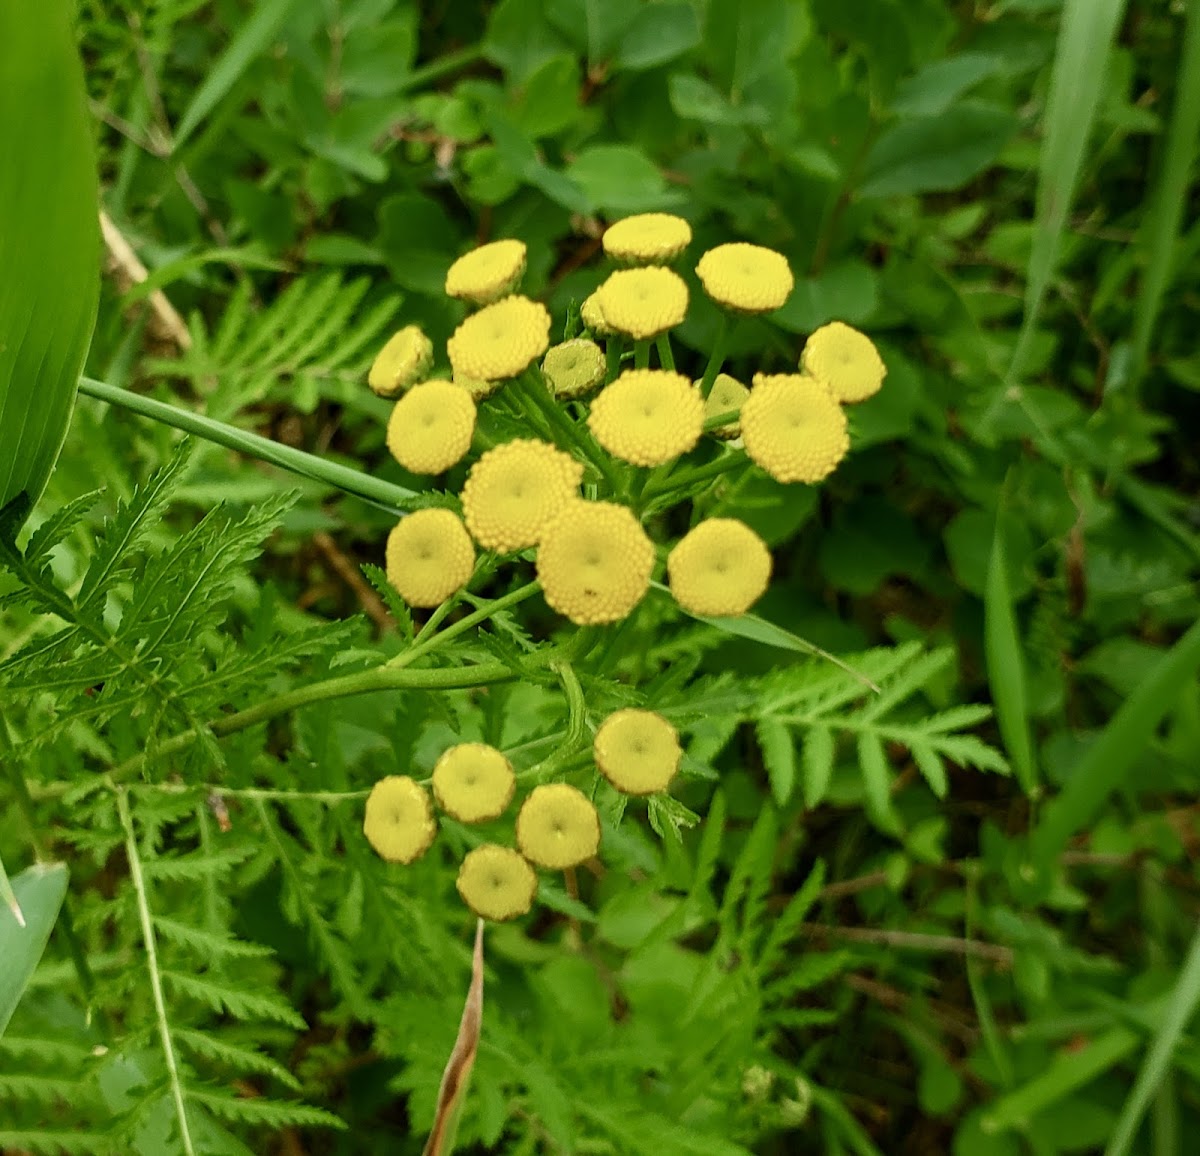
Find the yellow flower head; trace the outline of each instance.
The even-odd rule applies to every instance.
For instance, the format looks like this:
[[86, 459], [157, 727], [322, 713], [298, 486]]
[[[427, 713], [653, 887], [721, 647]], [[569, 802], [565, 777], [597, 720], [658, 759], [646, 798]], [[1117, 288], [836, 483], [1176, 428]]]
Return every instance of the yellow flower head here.
[[845, 413], [827, 388], [814, 378], [801, 375], [756, 375], [750, 397], [742, 404], [741, 419], [744, 444], [749, 457], [778, 481], [815, 483], [829, 475], [848, 452], [849, 442]]
[[611, 225], [603, 235], [603, 247], [609, 257], [626, 264], [637, 265], [669, 262], [679, 255], [691, 241], [692, 235], [688, 222], [674, 215], [661, 213], [644, 213], [626, 218]]
[[512, 296], [486, 306], [463, 321], [447, 343], [447, 352], [455, 376], [482, 381], [498, 381], [516, 376], [545, 353], [549, 343], [550, 315], [542, 304], [521, 296]]
[[578, 865], [593, 857], [599, 848], [600, 828], [596, 809], [583, 793], [566, 783], [552, 783], [536, 787], [523, 804], [517, 818], [516, 833], [518, 845], [525, 858], [540, 866], [551, 869], [564, 869]]
[[457, 745], [448, 749], [439, 757], [432, 774], [432, 783], [435, 796], [442, 809], [464, 823], [478, 823], [498, 817], [510, 803], [515, 787], [515, 778], [511, 764], [502, 753], [490, 745], [472, 742]]
[[688, 304], [687, 286], [680, 276], [668, 268], [655, 266], [615, 271], [596, 291], [595, 296], [605, 323], [609, 328], [639, 340], [651, 338], [683, 322]]
[[464, 902], [480, 917], [497, 921], [508, 920], [525, 914], [531, 909], [537, 886], [537, 877], [529, 863], [514, 849], [486, 843], [468, 852], [461, 864], [456, 883], [457, 889]]
[[407, 387], [425, 376], [433, 365], [433, 346], [430, 340], [417, 325], [410, 325], [401, 329], [392, 336], [377, 355], [369, 371], [368, 384], [375, 393], [386, 398], [395, 397]]
[[405, 515], [389, 534], [386, 546], [386, 569], [388, 580], [406, 602], [415, 607], [435, 607], [465, 585], [472, 575], [475, 558], [474, 547], [463, 523], [454, 512], [443, 508], [427, 508]]
[[794, 279], [786, 258], [774, 250], [751, 244], [738, 242], [723, 244], [703, 254], [695, 270], [706, 292], [717, 303], [735, 312], [754, 314], [772, 311], [782, 306], [792, 291]]
[[475, 426], [476, 411], [474, 402], [467, 391], [451, 382], [436, 380], [413, 386], [394, 406], [387, 428], [387, 444], [395, 459], [408, 470], [420, 474], [436, 474], [445, 471], [462, 459], [469, 450]]
[[470, 470], [461, 492], [461, 496], [466, 524], [476, 541], [485, 548], [503, 552], [527, 548], [538, 543], [547, 524], [576, 497], [583, 474], [583, 465], [548, 443], [531, 439], [518, 439], [497, 446], [483, 454]]
[[672, 724], [656, 712], [628, 707], [609, 715], [597, 730], [593, 745], [594, 759], [601, 772], [618, 790], [631, 795], [647, 795], [665, 791], [678, 771], [682, 756], [677, 732]]
[[[708, 397], [705, 402], [705, 423], [728, 413], [739, 414], [742, 406], [750, 392], [744, 385], [728, 374], [719, 373], [715, 379]], [[740, 422], [734, 419], [709, 431], [720, 438], [737, 438], [741, 429]]]
[[544, 528], [535, 566], [547, 604], [578, 625], [612, 623], [627, 616], [647, 592], [655, 558], [654, 546], [629, 508], [612, 503], [573, 501]]
[[887, 370], [873, 342], [864, 334], [842, 322], [834, 321], [815, 330], [807, 340], [801, 360], [801, 368], [827, 385], [837, 400], [844, 403], [860, 402], [880, 391]]
[[466, 390], [471, 396], [474, 401], [479, 402], [494, 393], [503, 382], [497, 381], [489, 381], [466, 377], [460, 374], [455, 374], [453, 380], [455, 385]]
[[604, 336], [611, 335], [615, 331], [608, 325], [599, 302], [597, 292], [593, 292], [583, 302], [581, 306], [580, 315], [584, 325], [593, 335]]
[[483, 245], [469, 252], [454, 262], [446, 274], [445, 291], [449, 296], [466, 300], [478, 305], [487, 305], [511, 293], [519, 283], [526, 269], [526, 246], [521, 240], [507, 239]]
[[547, 353], [542, 364], [542, 371], [556, 396], [567, 398], [582, 396], [603, 382], [606, 371], [605, 354], [595, 342], [582, 338], [576, 338], [552, 347]]
[[737, 616], [745, 613], [766, 590], [771, 572], [771, 556], [764, 542], [755, 532], [739, 520], [727, 518], [713, 518], [701, 522], [685, 535], [669, 554], [667, 564], [670, 588], [680, 606], [692, 614], [710, 616]]
[[409, 864], [424, 854], [434, 839], [436, 826], [428, 793], [409, 776], [388, 776], [376, 782], [366, 801], [363, 831], [373, 849], [386, 861]]
[[636, 465], [651, 466], [663, 464], [692, 449], [702, 434], [705, 405], [699, 389], [684, 375], [668, 370], [632, 369], [624, 372], [601, 392], [592, 404], [588, 420], [589, 427], [599, 443], [614, 456]]

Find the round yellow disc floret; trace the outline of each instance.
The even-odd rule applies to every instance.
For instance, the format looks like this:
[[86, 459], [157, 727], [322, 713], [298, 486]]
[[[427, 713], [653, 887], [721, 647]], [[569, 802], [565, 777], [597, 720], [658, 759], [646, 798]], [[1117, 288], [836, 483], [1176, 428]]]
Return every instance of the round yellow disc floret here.
[[582, 338], [576, 338], [551, 347], [542, 362], [542, 371], [556, 396], [568, 398], [582, 396], [603, 382], [606, 371], [606, 361], [604, 352], [595, 342]]
[[827, 388], [816, 379], [802, 375], [755, 375], [753, 390], [741, 409], [743, 441], [749, 457], [778, 481], [815, 483], [829, 475], [848, 452], [849, 442], [845, 413]]
[[507, 239], [483, 245], [467, 253], [454, 262], [446, 274], [445, 291], [449, 296], [466, 300], [478, 305], [487, 305], [514, 291], [526, 269], [526, 246], [521, 240]]
[[772, 311], [782, 306], [793, 289], [794, 279], [786, 258], [776, 251], [752, 244], [739, 242], [723, 244], [703, 254], [695, 270], [706, 292], [716, 302], [735, 312], [754, 314]]
[[468, 852], [461, 863], [456, 883], [457, 890], [466, 904], [480, 917], [497, 921], [507, 920], [526, 914], [532, 906], [537, 887], [537, 877], [532, 867], [516, 850], [493, 844], [485, 844]]
[[516, 835], [518, 845], [525, 858], [540, 866], [551, 869], [564, 869], [579, 865], [595, 855], [600, 843], [600, 826], [596, 808], [586, 796], [573, 786], [563, 783], [552, 783], [536, 787], [523, 804], [517, 818]]
[[515, 776], [510, 762], [499, 750], [487, 744], [471, 742], [452, 746], [439, 757], [432, 774], [432, 783], [435, 796], [442, 809], [460, 821], [468, 823], [482, 822], [498, 817], [510, 803], [515, 787]]
[[676, 728], [658, 713], [644, 709], [626, 708], [609, 715], [597, 730], [593, 745], [594, 759], [601, 772], [618, 790], [630, 795], [648, 795], [666, 790], [678, 771], [682, 756]]
[[363, 829], [366, 838], [376, 852], [387, 861], [408, 864], [420, 857], [430, 846], [437, 831], [428, 792], [409, 776], [388, 776], [376, 782], [366, 801]]
[[835, 321], [821, 327], [812, 333], [806, 342], [801, 361], [801, 368], [827, 385], [837, 400], [844, 403], [860, 402], [878, 392], [887, 371], [875, 345], [866, 335], [841, 322]]
[[750, 392], [745, 386], [730, 375], [720, 372], [715, 379], [705, 404], [704, 418], [706, 423], [727, 414], [734, 414], [735, 418], [708, 431], [721, 438], [736, 438], [740, 433], [741, 427], [737, 416]]
[[474, 401], [478, 402], [489, 396], [499, 388], [502, 382], [496, 381], [488, 381], [466, 377], [460, 374], [454, 374], [453, 383], [468, 392]]
[[661, 213], [645, 213], [626, 218], [611, 225], [603, 235], [603, 247], [609, 257], [625, 263], [638, 265], [671, 261], [681, 253], [691, 241], [692, 233], [688, 222], [674, 215]]
[[585, 326], [593, 335], [604, 336], [611, 335], [614, 331], [608, 324], [605, 318], [596, 291], [583, 300], [580, 311], [581, 320]]
[[548, 443], [532, 439], [518, 439], [490, 449], [472, 466], [461, 492], [465, 521], [475, 540], [486, 548], [506, 553], [538, 544], [545, 526], [576, 497], [583, 474], [583, 465]]
[[542, 304], [520, 296], [512, 296], [486, 306], [463, 321], [447, 343], [447, 352], [455, 376], [482, 381], [498, 381], [516, 376], [545, 353], [549, 345], [550, 315]]
[[771, 556], [763, 540], [740, 520], [727, 518], [713, 518], [699, 523], [681, 539], [668, 555], [667, 568], [670, 588], [680, 606], [689, 613], [708, 616], [736, 616], [744, 614], [766, 590], [771, 572]]
[[686, 315], [688, 300], [687, 286], [680, 276], [670, 269], [657, 266], [616, 271], [598, 288], [595, 295], [605, 323], [609, 328], [639, 340], [652, 338], [681, 323]]
[[614, 456], [636, 465], [651, 466], [663, 464], [692, 449], [700, 438], [704, 421], [704, 401], [698, 388], [684, 375], [668, 370], [632, 369], [624, 372], [601, 392], [592, 404], [588, 420], [589, 427], [599, 443]]
[[647, 592], [655, 558], [654, 545], [629, 508], [608, 502], [587, 502], [580, 500], [571, 503], [544, 528], [535, 566], [548, 605], [579, 625], [610, 623], [626, 617]]
[[394, 406], [387, 428], [387, 445], [397, 462], [415, 474], [436, 474], [445, 471], [462, 459], [469, 450], [475, 426], [476, 412], [474, 401], [466, 390], [450, 382], [436, 380], [413, 386]]
[[386, 546], [386, 569], [388, 580], [406, 602], [415, 607], [436, 607], [466, 584], [472, 574], [475, 558], [474, 546], [463, 523], [453, 511], [442, 508], [427, 508], [406, 515], [389, 533]]
[[433, 363], [433, 346], [430, 340], [417, 325], [411, 325], [403, 328], [392, 336], [377, 355], [369, 371], [368, 384], [375, 393], [383, 397], [392, 398], [428, 373]]

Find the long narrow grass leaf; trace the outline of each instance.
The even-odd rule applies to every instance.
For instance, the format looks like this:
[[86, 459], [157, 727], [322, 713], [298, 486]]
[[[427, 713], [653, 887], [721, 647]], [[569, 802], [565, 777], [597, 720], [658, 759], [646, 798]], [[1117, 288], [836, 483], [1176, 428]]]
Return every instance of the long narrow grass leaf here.
[[4, 1032], [44, 951], [66, 893], [68, 874], [64, 864], [35, 864], [12, 879], [12, 892], [24, 919], [20, 920], [6, 907], [0, 909], [0, 981], [0, 1036]]

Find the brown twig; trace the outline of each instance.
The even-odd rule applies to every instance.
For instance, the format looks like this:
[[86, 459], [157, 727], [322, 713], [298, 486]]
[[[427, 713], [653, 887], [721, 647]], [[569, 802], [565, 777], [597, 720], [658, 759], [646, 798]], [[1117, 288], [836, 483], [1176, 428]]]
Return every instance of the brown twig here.
[[357, 566], [341, 549], [331, 535], [323, 531], [319, 531], [313, 535], [313, 542], [324, 557], [329, 566], [356, 595], [364, 611], [381, 632], [394, 628], [395, 623], [385, 604], [363, 577]]
[[[123, 289], [143, 283], [148, 277], [148, 271], [126, 238], [105, 211], [101, 210], [99, 215], [101, 230], [106, 247], [118, 275], [118, 281]], [[158, 328], [157, 336], [174, 344], [181, 352], [187, 352], [192, 346], [191, 336], [183, 319], [162, 291], [156, 288], [149, 294], [148, 301]]]
[[900, 931], [887, 929], [857, 928], [815, 923], [801, 923], [800, 930], [811, 935], [933, 954], [952, 954], [988, 960], [1003, 968], [1011, 967], [1014, 955], [1012, 949], [1000, 945], [978, 940], [952, 936]]

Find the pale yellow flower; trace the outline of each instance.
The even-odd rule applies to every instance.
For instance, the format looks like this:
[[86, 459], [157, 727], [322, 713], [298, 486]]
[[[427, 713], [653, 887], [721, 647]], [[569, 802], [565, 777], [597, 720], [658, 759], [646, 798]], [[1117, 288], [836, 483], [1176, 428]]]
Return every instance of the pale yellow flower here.
[[564, 783], [552, 783], [536, 787], [527, 798], [518, 815], [516, 833], [518, 845], [525, 858], [540, 866], [551, 869], [566, 869], [585, 862], [597, 853], [600, 839], [599, 819], [594, 805], [576, 788]]
[[450, 382], [435, 380], [413, 386], [394, 406], [387, 426], [387, 446], [398, 462], [413, 473], [437, 474], [445, 471], [462, 459], [469, 450], [475, 427], [476, 411], [472, 398], [464, 389]]
[[605, 325], [610, 328], [638, 340], [650, 339], [681, 323], [687, 313], [688, 293], [686, 284], [674, 270], [658, 266], [615, 271], [598, 289], [595, 294]]
[[677, 773], [682, 757], [682, 752], [675, 727], [658, 713], [644, 709], [626, 708], [609, 715], [598, 729], [594, 738], [593, 752], [597, 767], [618, 790], [631, 795], [647, 795], [665, 791]]
[[510, 761], [498, 750], [488, 744], [469, 742], [451, 747], [439, 757], [432, 774], [432, 783], [435, 796], [442, 809], [460, 821], [467, 823], [483, 822], [498, 817], [510, 803], [515, 787], [515, 778]]
[[421, 856], [431, 844], [436, 833], [436, 826], [428, 794], [425, 789], [408, 776], [388, 776], [376, 782], [366, 801], [363, 829], [368, 842], [380, 857], [390, 862], [409, 864]]
[[463, 523], [453, 511], [442, 508], [427, 508], [408, 514], [389, 533], [386, 548], [386, 569], [389, 582], [409, 605], [420, 607], [436, 607], [467, 583], [473, 571], [475, 556], [474, 547]]
[[453, 263], [447, 273], [444, 290], [449, 296], [467, 300], [478, 305], [487, 305], [513, 292], [525, 272], [526, 264], [526, 246], [521, 240], [507, 239], [485, 244], [465, 254]]
[[511, 296], [486, 306], [464, 320], [447, 342], [447, 353], [455, 375], [467, 379], [492, 382], [515, 377], [545, 353], [549, 345], [550, 315], [542, 304], [520, 296]]
[[[705, 403], [705, 423], [728, 413], [740, 414], [740, 410], [750, 391], [740, 382], [728, 374], [718, 373]], [[741, 430], [740, 421], [736, 418], [709, 431], [718, 437], [729, 439], [738, 437]]]
[[802, 375], [756, 375], [753, 388], [741, 411], [743, 441], [748, 456], [778, 481], [815, 483], [829, 475], [849, 451], [849, 439], [845, 413], [826, 386], [814, 378]]
[[467, 853], [461, 864], [456, 883], [457, 890], [466, 904], [480, 917], [496, 921], [508, 920], [526, 914], [531, 908], [537, 888], [536, 872], [516, 850], [493, 844], [484, 844]]
[[409, 325], [396, 332], [387, 342], [376, 357], [369, 371], [368, 383], [373, 392], [385, 398], [394, 398], [410, 385], [420, 380], [429, 372], [433, 362], [433, 344], [417, 325]]
[[727, 518], [713, 518], [701, 522], [686, 534], [669, 554], [667, 564], [670, 589], [681, 607], [692, 614], [708, 616], [738, 616], [744, 614], [766, 590], [771, 572], [771, 556], [761, 538], [740, 520]]
[[738, 242], [719, 245], [703, 254], [695, 270], [707, 294], [717, 303], [739, 313], [754, 314], [772, 311], [782, 306], [793, 289], [794, 279], [786, 258], [774, 250], [751, 244]]
[[702, 433], [704, 418], [704, 401], [698, 388], [684, 375], [668, 370], [632, 369], [626, 371], [604, 389], [592, 404], [587, 423], [597, 441], [614, 456], [636, 465], [651, 466], [663, 464], [694, 448]]
[[878, 392], [887, 371], [875, 345], [866, 335], [841, 322], [835, 321], [819, 328], [810, 335], [804, 349], [801, 362], [802, 369], [828, 386], [836, 399], [844, 403], [854, 403], [862, 401]]
[[567, 398], [583, 396], [602, 383], [606, 372], [606, 360], [604, 352], [595, 342], [582, 338], [575, 338], [549, 348], [542, 364], [542, 371], [555, 396]]
[[603, 235], [602, 243], [607, 255], [617, 261], [637, 265], [669, 262], [679, 255], [691, 241], [692, 233], [688, 222], [674, 215], [662, 213], [645, 213], [628, 217], [609, 226]]

